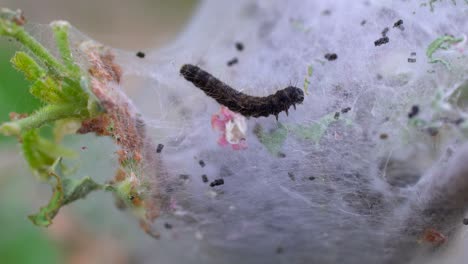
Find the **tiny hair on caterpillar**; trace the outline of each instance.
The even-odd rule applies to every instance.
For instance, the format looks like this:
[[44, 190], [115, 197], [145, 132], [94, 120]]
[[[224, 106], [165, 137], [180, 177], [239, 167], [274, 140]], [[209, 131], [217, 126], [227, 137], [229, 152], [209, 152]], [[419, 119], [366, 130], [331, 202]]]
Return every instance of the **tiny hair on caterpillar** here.
[[253, 96], [247, 95], [232, 88], [202, 69], [197, 66], [189, 64], [184, 64], [179, 71], [184, 78], [202, 90], [205, 94], [214, 99], [220, 104], [225, 106], [234, 112], [239, 113], [247, 117], [266, 117], [270, 115], [274, 115], [278, 121], [279, 112], [285, 111], [288, 116], [288, 110], [292, 105], [295, 110], [296, 104], [301, 104], [304, 99], [304, 94], [302, 90], [293, 86], [289, 86], [283, 89], [277, 91], [273, 94], [263, 97]]

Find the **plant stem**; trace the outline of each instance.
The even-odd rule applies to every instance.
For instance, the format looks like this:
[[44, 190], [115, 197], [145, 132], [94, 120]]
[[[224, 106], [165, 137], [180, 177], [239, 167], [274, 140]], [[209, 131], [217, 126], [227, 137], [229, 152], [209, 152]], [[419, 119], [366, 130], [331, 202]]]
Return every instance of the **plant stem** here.
[[48, 68], [58, 76], [63, 75], [63, 73], [67, 72], [67, 69], [58, 61], [37, 41], [22, 28], [16, 32], [11, 36], [15, 38], [31, 51], [39, 60], [44, 62]]
[[79, 68], [74, 62], [71, 50], [70, 51], [69, 33], [68, 35], [70, 26], [68, 22], [64, 21], [56, 21], [51, 24], [51, 26], [54, 32], [57, 47], [64, 63], [70, 72], [76, 76], [79, 76], [80, 72]]
[[48, 105], [39, 110], [30, 116], [16, 121], [4, 123], [0, 128], [0, 133], [7, 135], [19, 135], [23, 132], [34, 128], [38, 128], [47, 123], [55, 121], [60, 119], [76, 117], [81, 118], [85, 117], [89, 114], [86, 109], [77, 109], [76, 105], [68, 104], [61, 105]]

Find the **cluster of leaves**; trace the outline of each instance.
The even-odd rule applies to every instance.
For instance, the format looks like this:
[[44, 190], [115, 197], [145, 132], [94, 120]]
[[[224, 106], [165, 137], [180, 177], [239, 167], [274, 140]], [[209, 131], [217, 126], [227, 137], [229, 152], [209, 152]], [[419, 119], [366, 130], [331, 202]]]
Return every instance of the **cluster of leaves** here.
[[323, 116], [318, 120], [310, 124], [298, 125], [284, 125], [280, 123], [278, 127], [273, 131], [269, 132], [265, 132], [261, 126], [257, 125], [253, 131], [260, 141], [272, 155], [280, 155], [282, 147], [289, 133], [292, 133], [296, 137], [302, 140], [312, 141], [317, 146], [322, 138], [326, 133], [330, 125], [341, 120], [343, 120], [346, 125], [352, 125], [352, 120], [345, 118], [340, 118], [338, 112], [336, 113], [331, 113]]
[[[26, 79], [31, 82], [30, 93], [42, 102], [43, 106], [31, 114], [10, 113], [11, 121], [0, 125], [0, 134], [17, 137], [22, 146], [24, 156], [33, 172], [41, 180], [48, 183], [53, 188], [53, 194], [48, 204], [40, 209], [39, 213], [29, 217], [34, 224], [40, 226], [49, 226], [61, 207], [85, 197], [92, 191], [103, 190], [112, 192], [123, 206], [130, 208], [140, 221], [140, 226], [150, 235], [157, 238], [159, 234], [151, 229], [150, 224], [158, 216], [158, 206], [154, 202], [145, 200], [148, 189], [146, 182], [142, 180], [144, 155], [144, 132], [139, 127], [142, 121], [138, 119], [138, 115], [128, 107], [128, 99], [108, 86], [112, 83], [119, 84], [122, 71], [120, 66], [115, 63], [113, 53], [104, 47], [90, 42], [81, 43], [80, 47], [91, 65], [88, 70], [82, 70], [77, 64], [70, 47], [69, 34], [70, 26], [68, 22], [58, 21], [51, 23], [57, 50], [60, 58], [56, 58], [24, 29], [25, 20], [20, 11], [13, 11], [6, 9], [0, 9], [0, 36], [11, 37], [23, 45], [29, 52], [17, 52], [11, 60], [14, 67], [25, 75]], [[62, 159], [70, 159], [78, 157], [77, 153], [61, 145], [61, 141], [66, 134], [83, 134], [94, 133], [99, 136], [110, 136], [121, 148], [118, 152], [120, 166], [114, 179], [109, 184], [98, 184], [88, 177], [76, 180], [62, 163]], [[43, 137], [41, 131], [44, 125], [53, 126], [54, 140]]]
[[[424, 117], [418, 116], [409, 119], [409, 125], [432, 136], [436, 136], [442, 131], [453, 131], [460, 132], [465, 138], [468, 134], [468, 122], [466, 122], [468, 115], [466, 106], [468, 101], [468, 84], [465, 82], [453, 88], [446, 91], [440, 89], [436, 92], [432, 101], [429, 106], [431, 114]], [[442, 63], [450, 71], [452, 70], [451, 63], [448, 61], [441, 58], [434, 58], [434, 54], [437, 52], [447, 50], [454, 50], [455, 45], [466, 41], [466, 37], [461, 37], [457, 38], [449, 35], [445, 35], [437, 38], [429, 44], [426, 50], [426, 54], [429, 63]]]
[[[311, 141], [317, 145], [331, 124], [339, 120], [335, 114], [331, 113], [324, 116], [312, 124], [287, 126], [279, 123], [278, 128], [270, 132], [265, 132], [261, 126], [257, 126], [254, 131], [259, 140], [273, 156], [281, 153], [281, 148], [285, 141], [289, 133], [293, 133], [298, 138]], [[468, 131], [468, 123], [464, 122], [466, 115], [462, 112], [455, 110], [453, 104], [461, 98], [466, 101], [466, 89], [468, 86], [465, 84], [454, 90], [449, 94], [445, 95], [441, 92], [437, 93], [432, 103], [432, 107], [436, 113], [431, 120], [425, 120], [418, 117], [410, 119], [409, 125], [433, 134], [448, 123], [459, 125], [464, 132]], [[447, 61], [441, 58], [434, 58], [434, 54], [442, 50], [449, 50], [454, 45], [464, 41], [464, 37], [457, 38], [453, 36], [445, 35], [437, 38], [429, 44], [426, 50], [426, 54], [429, 63], [442, 63], [449, 71], [452, 65]], [[307, 69], [307, 75], [304, 81], [304, 90], [307, 94], [310, 83], [309, 79], [313, 73], [313, 68], [311, 64]], [[351, 124], [351, 120], [345, 119], [346, 124]], [[451, 117], [440, 117], [446, 115], [450, 112]]]
[[[444, 0], [429, 0], [428, 4], [429, 4], [431, 12], [434, 12], [434, 3], [438, 1], [441, 2]], [[457, 1], [455, 0], [451, 0], [451, 3], [454, 5], [458, 4], [457, 3]], [[464, 0], [465, 4], [468, 4], [468, 0]], [[428, 5], [425, 3], [420, 4], [423, 6]]]
[[446, 35], [445, 35], [434, 40], [428, 47], [426, 51], [426, 54], [428, 58], [430, 63], [437, 63], [439, 62], [443, 64], [449, 69], [450, 69], [450, 64], [446, 61], [440, 58], [434, 58], [433, 56], [436, 51], [441, 50], [447, 50], [451, 47], [450, 46], [458, 43], [464, 40], [462, 39], [464, 38], [456, 38], [452, 36]]
[[[99, 115], [103, 112], [98, 102], [87, 89], [88, 81], [87, 76], [74, 61], [68, 37], [70, 25], [66, 22], [59, 21], [51, 24], [54, 33], [56, 46], [60, 55], [60, 59], [55, 58], [48, 50], [27, 33], [23, 27], [25, 20], [20, 11], [13, 11], [6, 9], [0, 9], [0, 36], [10, 37], [16, 40], [26, 48], [28, 52], [17, 52], [12, 59], [11, 62], [16, 69], [24, 74], [25, 78], [32, 83], [29, 92], [44, 104], [41, 108], [30, 114], [11, 114], [12, 121], [4, 123], [0, 126], [0, 133], [7, 136], [16, 136], [21, 143], [24, 156], [30, 167], [39, 179], [50, 184], [53, 189], [53, 194], [47, 206], [41, 208], [39, 213], [30, 216], [31, 221], [35, 224], [41, 226], [49, 226], [61, 207], [74, 201], [83, 198], [89, 193], [95, 190], [104, 188], [104, 186], [96, 183], [88, 177], [77, 179], [67, 176], [62, 163], [62, 158], [75, 158], [77, 153], [61, 145], [60, 141], [66, 133], [74, 133], [75, 131], [69, 131], [68, 127], [74, 127], [82, 121]], [[46, 124], [54, 124], [55, 142], [42, 136], [40, 130]]]

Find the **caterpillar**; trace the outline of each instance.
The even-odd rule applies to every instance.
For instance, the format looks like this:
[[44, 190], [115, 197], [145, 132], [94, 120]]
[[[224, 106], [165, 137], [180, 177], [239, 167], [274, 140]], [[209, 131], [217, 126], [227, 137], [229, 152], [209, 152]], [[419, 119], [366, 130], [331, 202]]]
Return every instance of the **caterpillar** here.
[[214, 99], [220, 104], [225, 106], [234, 112], [239, 113], [247, 117], [266, 117], [274, 114], [277, 120], [280, 112], [284, 111], [288, 116], [288, 110], [292, 105], [296, 110], [296, 104], [301, 104], [304, 99], [304, 94], [302, 90], [293, 86], [289, 86], [283, 89], [279, 90], [275, 93], [264, 97], [260, 97], [247, 95], [241, 92], [237, 91], [197, 66], [189, 64], [184, 64], [180, 70], [180, 74], [188, 81], [192, 83], [197, 87], [201, 89], [205, 94]]

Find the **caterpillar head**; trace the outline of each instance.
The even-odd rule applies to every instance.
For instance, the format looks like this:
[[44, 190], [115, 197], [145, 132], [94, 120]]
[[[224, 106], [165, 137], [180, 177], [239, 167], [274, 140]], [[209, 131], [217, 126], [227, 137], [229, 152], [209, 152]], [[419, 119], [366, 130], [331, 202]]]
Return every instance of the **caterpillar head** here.
[[288, 97], [290, 103], [293, 105], [302, 103], [304, 99], [304, 94], [303, 90], [293, 86], [289, 86], [284, 89]]

